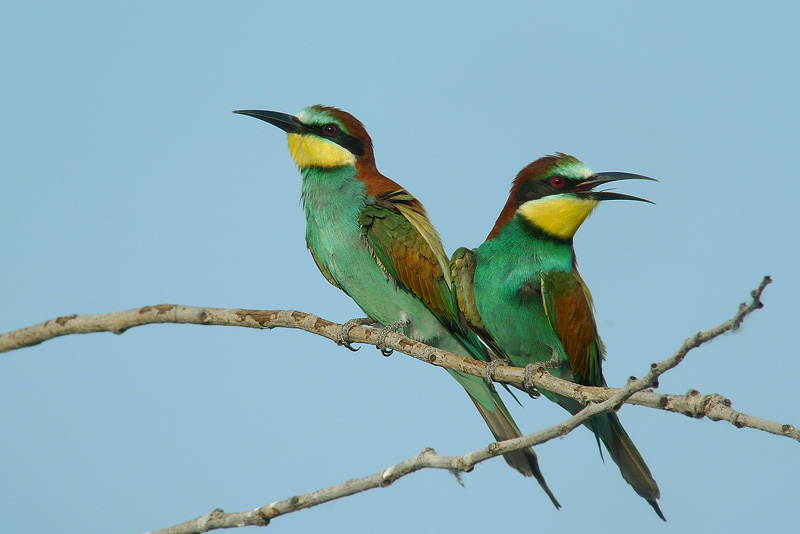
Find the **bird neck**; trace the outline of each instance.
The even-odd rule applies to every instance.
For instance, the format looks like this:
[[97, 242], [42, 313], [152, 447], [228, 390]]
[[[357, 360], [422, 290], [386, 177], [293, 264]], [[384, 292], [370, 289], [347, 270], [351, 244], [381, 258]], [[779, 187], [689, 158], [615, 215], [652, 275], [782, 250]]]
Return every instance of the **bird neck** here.
[[354, 210], [359, 210], [363, 207], [366, 194], [366, 190], [363, 182], [357, 179], [357, 170], [354, 165], [330, 168], [310, 167], [302, 169], [301, 202], [308, 217], [310, 213], [325, 214], [330, 217]]
[[526, 270], [555, 272], [553, 271], [571, 272], [574, 266], [574, 252], [572, 239], [564, 240], [555, 237], [532, 224], [522, 216], [517, 215], [497, 232], [495, 236], [484, 244], [493, 256], [507, 256], [514, 261], [525, 265]]

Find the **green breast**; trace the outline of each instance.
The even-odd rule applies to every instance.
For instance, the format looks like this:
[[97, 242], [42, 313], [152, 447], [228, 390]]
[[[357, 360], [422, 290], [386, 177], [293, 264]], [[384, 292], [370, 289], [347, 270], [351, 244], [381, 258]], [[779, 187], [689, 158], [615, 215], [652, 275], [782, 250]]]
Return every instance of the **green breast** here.
[[306, 218], [306, 238], [309, 248], [313, 250], [318, 260], [340, 287], [350, 295], [366, 314], [383, 324], [389, 324], [407, 316], [412, 318], [412, 328], [407, 334], [424, 341], [447, 335], [446, 330], [425, 305], [411, 293], [401, 286], [381, 268], [363, 238], [358, 221], [360, 213], [375, 200], [366, 194], [365, 184], [356, 178], [356, 167], [343, 167], [333, 170], [312, 168], [304, 170], [301, 196]]
[[560, 342], [545, 315], [541, 292], [541, 271], [572, 271], [572, 254], [570, 245], [554, 241], [537, 239], [517, 216], [493, 239], [484, 243], [477, 249], [474, 288], [476, 305], [487, 329], [517, 367], [548, 360], [553, 356], [554, 349], [563, 353]]

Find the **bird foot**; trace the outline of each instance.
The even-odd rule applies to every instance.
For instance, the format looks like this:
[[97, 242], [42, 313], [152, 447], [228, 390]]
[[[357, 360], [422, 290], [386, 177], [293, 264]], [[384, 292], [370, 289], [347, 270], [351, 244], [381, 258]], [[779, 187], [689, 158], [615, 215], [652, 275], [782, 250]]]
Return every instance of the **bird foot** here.
[[489, 389], [493, 392], [497, 392], [493, 384], [495, 380], [495, 374], [497, 366], [506, 366], [510, 365], [510, 360], [503, 358], [501, 359], [496, 359], [489, 362], [486, 369], [486, 373], [485, 380]]
[[386, 336], [391, 332], [399, 330], [412, 324], [408, 318], [404, 318], [380, 329], [376, 343], [376, 347], [380, 350], [382, 355], [388, 357], [393, 353], [393, 349], [387, 349], [384, 344]]
[[360, 348], [353, 348], [350, 342], [349, 331], [356, 326], [370, 326], [376, 324], [376, 321], [368, 317], [356, 318], [349, 320], [341, 326], [340, 338], [337, 344], [343, 345], [348, 349], [354, 352], [358, 351]]
[[563, 363], [560, 357], [555, 353], [551, 358], [551, 359], [540, 363], [541, 366], [546, 369], [557, 369], [561, 367]]
[[540, 365], [534, 364], [527, 364], [524, 369], [523, 382], [523, 386], [524, 390], [528, 393], [530, 397], [536, 399], [541, 395], [535, 388], [532, 384], [532, 380], [533, 374]]

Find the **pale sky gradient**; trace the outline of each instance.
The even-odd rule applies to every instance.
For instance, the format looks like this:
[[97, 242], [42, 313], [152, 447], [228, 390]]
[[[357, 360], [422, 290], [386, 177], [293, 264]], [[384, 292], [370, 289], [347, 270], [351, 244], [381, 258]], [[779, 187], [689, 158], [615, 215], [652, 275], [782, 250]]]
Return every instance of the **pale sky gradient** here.
[[[581, 272], [593, 292], [601, 334], [609, 350], [604, 375], [616, 387], [672, 353], [688, 335], [728, 319], [766, 273], [775, 279], [764, 295], [766, 307], [749, 318], [741, 331], [704, 346], [661, 380], [659, 392], [718, 392], [732, 399], [734, 408], [778, 422], [800, 424], [798, 389], [798, 148], [800, 144], [800, 7], [787, 1], [748, 7], [741, 3], [519, 3], [472, 9], [459, 2], [395, 6], [250, 2], [116, 3], [15, 2], [3, 7], [0, 19], [0, 159], [3, 168], [0, 201], [0, 332], [63, 315], [107, 312], [161, 303], [306, 311], [339, 322], [362, 314], [353, 302], [323, 279], [305, 248], [297, 174], [280, 130], [231, 110], [268, 109], [294, 113], [315, 102], [342, 107], [362, 120], [374, 139], [378, 167], [424, 202], [448, 249], [480, 244], [500, 212], [515, 172], [540, 155], [563, 150], [598, 171], [628, 171], [655, 177], [660, 183], [624, 183], [619, 190], [657, 202], [603, 204], [576, 235]], [[0, 514], [3, 532], [134, 533], [166, 527], [218, 508], [244, 510], [381, 470], [431, 447], [443, 454], [462, 454], [486, 445], [492, 438], [460, 387], [443, 372], [400, 354], [385, 359], [369, 346], [354, 354], [322, 338], [296, 332], [159, 324], [111, 334], [66, 337], [0, 356]], [[537, 448], [543, 470], [564, 508], [556, 512], [536, 484], [494, 459], [463, 476], [464, 489], [447, 472], [420, 472], [391, 486], [276, 519], [269, 533], [332, 532], [772, 532], [796, 523], [800, 444], [783, 437], [626, 405], [619, 414], [661, 487], [665, 525], [627, 485], [612, 462], [602, 463], [592, 435], [583, 429]], [[556, 404], [527, 398], [512, 410], [522, 430], [533, 431], [567, 417]]]

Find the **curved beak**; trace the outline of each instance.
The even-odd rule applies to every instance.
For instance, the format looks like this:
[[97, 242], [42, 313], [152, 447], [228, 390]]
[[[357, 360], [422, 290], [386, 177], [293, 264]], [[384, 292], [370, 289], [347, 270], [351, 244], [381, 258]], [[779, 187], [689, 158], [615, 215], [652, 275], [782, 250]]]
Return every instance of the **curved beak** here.
[[577, 186], [573, 191], [583, 197], [598, 201], [607, 200], [632, 200], [645, 202], [654, 204], [654, 202], [638, 197], [606, 190], [604, 191], [594, 191], [593, 189], [601, 185], [616, 181], [637, 179], [639, 180], [658, 181], [652, 178], [636, 174], [621, 172], [607, 172], [596, 174]]
[[235, 113], [250, 116], [267, 122], [281, 129], [287, 133], [293, 133], [300, 134], [309, 133], [307, 128], [296, 116], [274, 111], [250, 110], [237, 110], [232, 112]]

